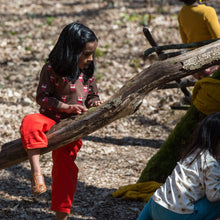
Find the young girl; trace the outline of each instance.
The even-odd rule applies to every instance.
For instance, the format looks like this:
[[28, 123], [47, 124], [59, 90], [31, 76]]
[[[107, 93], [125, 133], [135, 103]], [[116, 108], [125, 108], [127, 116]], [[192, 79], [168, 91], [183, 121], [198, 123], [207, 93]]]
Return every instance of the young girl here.
[[195, 132], [193, 136], [194, 139], [182, 154], [181, 159], [177, 164], [172, 173], [166, 180], [166, 181], [154, 194], [146, 205], [137, 220], [154, 220], [158, 219], [169, 220], [183, 220], [188, 219], [199, 220], [203, 219], [210, 220], [214, 220], [220, 213], [220, 136], [220, 112], [214, 113], [208, 116], [203, 120], [201, 125]]
[[[94, 80], [94, 53], [98, 44], [98, 40], [94, 32], [87, 27], [79, 23], [71, 23], [63, 29], [55, 46], [49, 55], [47, 63], [43, 66], [37, 91], [36, 101], [40, 106], [40, 113], [27, 115], [23, 120], [20, 130], [22, 142], [24, 147], [27, 152], [31, 166], [32, 180], [32, 192], [36, 196], [46, 191], [46, 188], [40, 166], [40, 149], [46, 147], [48, 143], [45, 133], [56, 123], [65, 118], [85, 112], [87, 108], [100, 105], [102, 102], [99, 98], [96, 84]], [[77, 140], [53, 151], [52, 154], [53, 163], [52, 176], [52, 201], [51, 210], [56, 211], [56, 215], [57, 219], [67, 219], [73, 200], [76, 189], [78, 169], [74, 162], [82, 144], [81, 140]]]
[[[182, 40], [184, 44], [203, 41], [220, 38], [220, 27], [217, 15], [215, 9], [202, 3], [203, 2], [208, 1], [206, 0], [179, 0], [185, 4], [180, 11], [178, 17], [179, 29]], [[218, 67], [219, 66], [213, 66], [197, 73], [193, 75], [196, 79], [200, 79], [204, 77], [206, 77], [213, 73]]]

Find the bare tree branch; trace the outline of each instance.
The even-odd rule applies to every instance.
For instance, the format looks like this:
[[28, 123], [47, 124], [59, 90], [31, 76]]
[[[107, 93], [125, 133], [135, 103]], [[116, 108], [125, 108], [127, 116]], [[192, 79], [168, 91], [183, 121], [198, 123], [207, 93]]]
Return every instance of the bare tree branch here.
[[194, 48], [204, 46], [208, 44], [212, 43], [219, 40], [220, 39], [213, 39], [215, 40], [211, 40], [198, 42], [186, 44], [175, 44], [159, 46], [155, 46], [144, 51], [144, 55], [147, 56], [154, 52], [159, 53], [159, 57], [163, 60], [166, 58], [167, 58], [182, 54], [181, 53], [180, 51], [171, 53], [173, 55], [165, 54], [160, 54], [161, 51], [173, 49], [183, 49]]

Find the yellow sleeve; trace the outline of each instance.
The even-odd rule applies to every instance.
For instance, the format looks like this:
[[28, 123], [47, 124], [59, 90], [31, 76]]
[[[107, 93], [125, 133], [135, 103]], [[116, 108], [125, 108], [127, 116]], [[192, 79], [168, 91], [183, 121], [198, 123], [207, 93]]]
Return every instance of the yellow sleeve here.
[[210, 7], [209, 6], [209, 10], [206, 12], [205, 16], [205, 20], [207, 24], [209, 31], [212, 37], [212, 39], [220, 38], [220, 26], [216, 12], [214, 8]]

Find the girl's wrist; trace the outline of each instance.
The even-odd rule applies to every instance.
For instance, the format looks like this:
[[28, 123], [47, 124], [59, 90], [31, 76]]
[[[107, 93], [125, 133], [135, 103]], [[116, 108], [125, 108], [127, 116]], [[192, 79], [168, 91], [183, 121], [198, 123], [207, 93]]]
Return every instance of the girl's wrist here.
[[69, 105], [65, 103], [61, 103], [59, 107], [60, 112], [65, 112], [69, 109]]

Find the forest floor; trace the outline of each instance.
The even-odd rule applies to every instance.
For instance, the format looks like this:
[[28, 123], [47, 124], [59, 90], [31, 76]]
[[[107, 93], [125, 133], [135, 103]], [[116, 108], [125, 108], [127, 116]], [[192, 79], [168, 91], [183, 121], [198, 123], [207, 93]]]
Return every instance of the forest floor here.
[[[157, 57], [154, 53], [147, 58], [143, 58], [143, 52], [150, 47], [143, 34], [142, 30], [144, 24], [151, 28], [152, 33], [159, 45], [181, 43], [178, 30], [177, 15], [181, 5], [167, 5], [162, 8], [157, 5], [148, 8], [144, 1], [127, 1], [117, 0], [113, 6], [112, 1], [90, 0], [72, 1], [62, 0], [58, 1], [52, 0], [22, 0], [12, 1], [0, 0], [1, 5], [0, 12], [1, 21], [0, 32], [0, 64], [1, 68], [0, 89], [0, 145], [19, 138], [19, 127], [23, 117], [27, 114], [38, 112], [38, 107], [35, 102], [36, 88], [39, 78], [39, 73], [46, 58], [55, 43], [60, 32], [66, 24], [77, 21], [81, 22], [90, 27], [95, 32], [99, 39], [96, 62], [97, 62], [96, 78], [102, 100], [108, 100], [127, 80], [157, 61]], [[169, 107], [174, 103], [178, 103], [183, 95], [179, 89], [169, 89], [165, 90], [154, 90], [146, 96], [139, 110], [132, 115], [114, 122], [82, 139], [84, 144], [78, 155], [76, 163], [79, 168], [79, 176], [77, 190], [69, 219], [125, 220], [137, 218], [145, 203], [138, 201], [128, 201], [112, 197], [111, 193], [121, 186], [136, 183], [141, 173], [151, 156], [155, 154], [185, 112], [185, 111], [174, 111]], [[54, 213], [50, 211], [51, 177], [51, 170], [52, 166], [51, 153], [47, 153], [41, 157], [42, 167], [48, 189], [38, 200], [31, 195], [30, 180], [30, 167], [27, 161], [0, 171], [0, 219], [8, 219], [12, 220], [23, 219], [55, 219]]]

